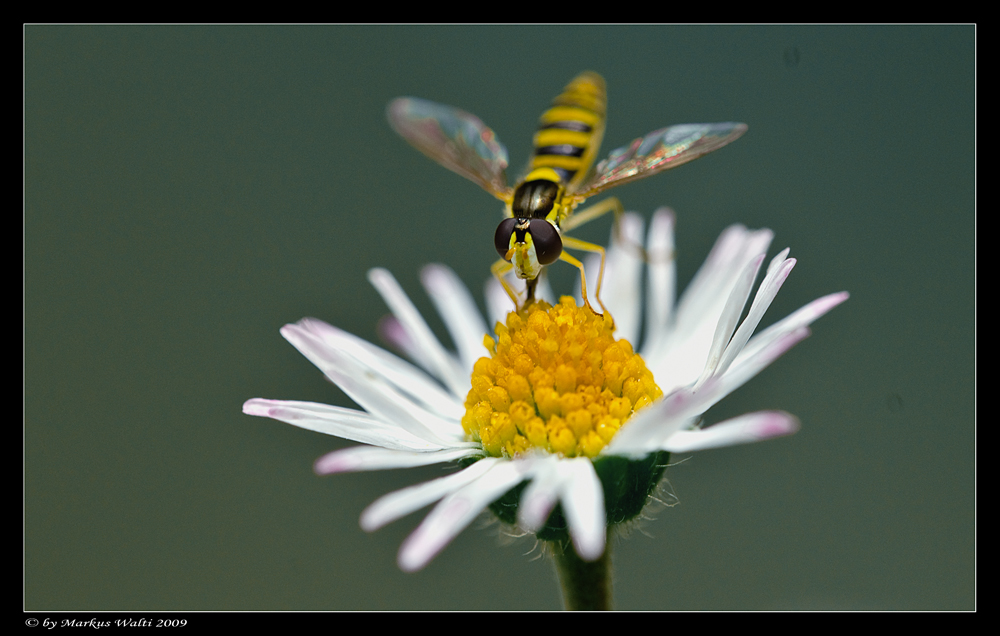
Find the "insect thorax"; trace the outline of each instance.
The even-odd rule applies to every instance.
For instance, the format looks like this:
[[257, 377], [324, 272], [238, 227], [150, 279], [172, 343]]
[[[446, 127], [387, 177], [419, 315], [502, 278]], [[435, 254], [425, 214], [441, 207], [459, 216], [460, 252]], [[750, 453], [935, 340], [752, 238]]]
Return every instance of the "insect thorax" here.
[[532, 171], [515, 190], [511, 202], [511, 211], [514, 217], [522, 219], [541, 219], [545, 218], [558, 224], [566, 216], [566, 211], [560, 209], [563, 204], [565, 188], [557, 173], [549, 168], [541, 168]]

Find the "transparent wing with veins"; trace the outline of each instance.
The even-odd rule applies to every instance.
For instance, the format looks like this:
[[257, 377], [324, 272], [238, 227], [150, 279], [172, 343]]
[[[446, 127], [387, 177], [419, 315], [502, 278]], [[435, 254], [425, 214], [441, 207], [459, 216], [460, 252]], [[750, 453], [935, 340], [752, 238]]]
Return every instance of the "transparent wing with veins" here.
[[608, 188], [652, 175], [690, 161], [732, 142], [746, 132], [747, 124], [732, 122], [677, 125], [655, 131], [635, 140], [631, 144], [617, 149], [597, 165], [592, 175], [582, 184], [574, 195], [579, 200], [583, 200]]
[[476, 183], [502, 201], [509, 202], [513, 190], [507, 186], [505, 172], [508, 162], [507, 150], [498, 140], [494, 132], [473, 115], [453, 107], [417, 98], [405, 97], [392, 100], [387, 109], [387, 117], [394, 130], [416, 148], [445, 167]]

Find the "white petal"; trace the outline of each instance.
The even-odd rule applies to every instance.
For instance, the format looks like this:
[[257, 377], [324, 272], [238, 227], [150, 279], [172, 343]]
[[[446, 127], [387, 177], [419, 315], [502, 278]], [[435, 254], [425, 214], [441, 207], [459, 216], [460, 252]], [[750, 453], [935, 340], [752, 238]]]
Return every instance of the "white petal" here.
[[381, 338], [390, 344], [397, 350], [404, 354], [409, 360], [416, 360], [420, 358], [421, 353], [410, 336], [399, 322], [393, 315], [389, 314], [382, 317], [378, 322], [376, 328]]
[[663, 445], [663, 449], [672, 452], [690, 452], [759, 441], [791, 434], [797, 431], [800, 425], [797, 419], [789, 414], [781, 411], [763, 411], [745, 415], [725, 421], [704, 429], [687, 431], [679, 431], [672, 435]]
[[773, 257], [769, 264], [766, 272], [766, 276], [771, 276], [780, 267], [784, 264], [790, 251], [790, 248], [786, 248]]
[[774, 234], [766, 229], [751, 231], [738, 224], [726, 229], [720, 236], [703, 265], [699, 269], [679, 300], [677, 310], [677, 325], [685, 331], [703, 320], [709, 320], [714, 328], [729, 296], [729, 292], [749, 262], [760, 255], [765, 254]]
[[360, 524], [363, 529], [370, 532], [434, 502], [468, 485], [480, 477], [500, 460], [493, 458], [486, 458], [458, 472], [427, 482], [392, 492], [380, 498], [367, 507], [360, 517]]
[[469, 376], [465, 374], [460, 363], [441, 345], [408, 297], [391, 274], [386, 269], [376, 268], [369, 271], [369, 279], [412, 340], [416, 350], [420, 355], [415, 360], [444, 383], [453, 394], [464, 396], [471, 386]]
[[448, 462], [482, 453], [480, 446], [468, 443], [465, 447], [424, 452], [402, 451], [370, 446], [357, 446], [331, 452], [319, 458], [314, 465], [314, 471], [321, 475], [349, 472], [355, 472], [414, 467]]
[[518, 461], [499, 461], [478, 479], [443, 499], [408, 538], [403, 542], [398, 557], [398, 565], [405, 571], [415, 571], [421, 569], [490, 504], [524, 479]]
[[754, 281], [764, 258], [763, 254], [751, 260], [744, 268], [728, 296], [725, 306], [717, 324], [705, 368], [700, 379], [699, 383], [714, 374], [725, 347], [729, 343], [753, 286]]
[[730, 226], [720, 237], [706, 261], [699, 270], [678, 303], [673, 327], [656, 348], [646, 351], [645, 360], [662, 390], [667, 393], [693, 383], [702, 376], [716, 334], [716, 330], [736, 282], [752, 260], [764, 254], [772, 238], [770, 230], [749, 231], [744, 226]]
[[487, 332], [487, 328], [471, 295], [452, 270], [442, 265], [429, 265], [422, 270], [422, 281], [429, 295], [451, 334], [466, 372], [471, 373], [474, 363], [487, 353], [483, 345], [483, 337]]
[[545, 301], [552, 305], [556, 304], [558, 299], [553, 291], [545, 270], [542, 273], [539, 277], [539, 280], [536, 286], [535, 295], [536, 299]]
[[786, 334], [808, 325], [829, 311], [849, 298], [849, 294], [845, 292], [839, 292], [822, 297], [799, 309], [751, 338], [737, 358], [735, 364], [739, 364], [746, 358], [753, 356], [761, 349]]
[[612, 446], [624, 432], [629, 431], [615, 454], [643, 455], [662, 447], [677, 432], [688, 427], [698, 417], [725, 397], [740, 387], [809, 334], [809, 330], [804, 327], [785, 335], [759, 350], [755, 356], [746, 360], [744, 364], [735, 365], [724, 374], [711, 377], [701, 386], [696, 389], [681, 389], [636, 414], [614, 438], [608, 448]]
[[[493, 328], [497, 322], [505, 324], [508, 313], [515, 310], [513, 302], [500, 283], [494, 276], [487, 280], [484, 289], [490, 330], [489, 334], [493, 335]], [[536, 299], [545, 301], [555, 305], [556, 298], [546, 275], [546, 270], [544, 269], [539, 277], [535, 292]], [[509, 274], [504, 278], [511, 286], [520, 299], [524, 300], [526, 287], [524, 281]]]
[[725, 374], [709, 378], [698, 388], [680, 389], [635, 414], [615, 436], [605, 450], [607, 454], [623, 455], [635, 457], [643, 456], [660, 448], [674, 435], [691, 424], [700, 415], [753, 377], [809, 334], [808, 329], [803, 327], [782, 337], [761, 350], [744, 364], [732, 368]]
[[485, 284], [485, 294], [489, 325], [491, 336], [494, 332], [493, 329], [497, 322], [505, 323], [507, 314], [515, 309], [514, 304], [499, 282], [495, 277], [490, 277]]
[[602, 485], [590, 460], [586, 458], [563, 459], [550, 455], [538, 457], [531, 470], [531, 481], [521, 497], [518, 512], [518, 522], [526, 531], [537, 531], [544, 526], [556, 504], [561, 500], [571, 536], [578, 555], [585, 560], [591, 561], [600, 557], [604, 551], [606, 539], [606, 526]]
[[664, 207], [656, 211], [651, 222], [648, 234], [647, 253], [649, 261], [647, 287], [646, 334], [642, 350], [644, 357], [658, 348], [666, 334], [672, 320], [676, 290], [676, 267], [674, 237], [673, 229], [675, 221], [673, 211]]
[[447, 418], [458, 420], [464, 415], [465, 410], [461, 399], [465, 396], [454, 396], [446, 391], [422, 370], [394, 355], [360, 338], [317, 319], [305, 318], [297, 324], [320, 338], [328, 345], [344, 354], [350, 355], [357, 362], [373, 373], [384, 378], [412, 399], [431, 411]]
[[787, 249], [778, 255], [783, 258], [778, 263], [772, 261], [764, 280], [758, 290], [747, 316], [728, 345], [714, 373], [724, 373], [743, 349], [752, 334], [759, 324], [763, 316], [796, 263], [795, 259], [783, 259], [788, 251]]
[[[637, 213], [626, 213], [621, 219], [618, 229], [621, 235], [612, 230], [612, 242], [606, 252], [605, 270], [602, 284], [601, 299], [614, 318], [617, 338], [637, 343], [641, 324], [641, 292], [643, 219]], [[596, 301], [598, 281], [600, 277], [600, 255], [591, 253], [585, 260], [589, 297], [594, 308], [599, 311], [600, 307]], [[579, 305], [582, 301], [578, 283], [574, 294]]]
[[753, 356], [738, 359], [739, 364], [734, 364], [726, 373], [714, 377], [711, 383], [707, 382], [704, 388], [699, 394], [699, 405], [703, 412], [734, 391], [759, 373], [775, 360], [811, 333], [807, 327], [802, 327], [784, 335], [757, 351]]
[[257, 398], [246, 401], [242, 411], [249, 415], [268, 417], [309, 430], [384, 448], [411, 451], [422, 451], [452, 448], [457, 444], [446, 444], [439, 441], [433, 441], [414, 435], [395, 424], [383, 421], [365, 412], [317, 403], [271, 400]]
[[561, 500], [575, 548], [578, 555], [585, 561], [593, 561], [599, 558], [604, 552], [606, 540], [606, 523], [603, 494], [603, 488], [591, 461], [585, 457], [561, 461], [559, 467], [563, 475]]
[[704, 397], [717, 383], [717, 379], [711, 377], [697, 392], [690, 388], [679, 389], [638, 412], [621, 428], [604, 450], [605, 454], [642, 457], [657, 449], [661, 441], [668, 438], [687, 424], [696, 416], [703, 412]]
[[552, 454], [539, 457], [535, 464], [531, 481], [523, 493], [518, 508], [518, 522], [521, 527], [530, 532], [535, 532], [542, 528], [558, 502], [562, 485], [559, 469], [560, 459]]
[[456, 440], [462, 437], [461, 424], [456, 420], [446, 420], [431, 413], [402, 394], [382, 378], [360, 364], [353, 358], [327, 345], [307, 329], [291, 323], [281, 329], [281, 334], [353, 400], [368, 412], [385, 422], [394, 422], [414, 435], [441, 446], [449, 446]]

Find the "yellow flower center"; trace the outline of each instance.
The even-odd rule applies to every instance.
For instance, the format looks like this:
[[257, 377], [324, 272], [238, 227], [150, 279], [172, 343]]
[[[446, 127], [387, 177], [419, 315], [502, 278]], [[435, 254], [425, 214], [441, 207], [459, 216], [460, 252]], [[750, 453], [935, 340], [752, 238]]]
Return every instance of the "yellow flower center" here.
[[492, 355], [480, 359], [475, 363], [462, 424], [468, 438], [481, 442], [485, 451], [492, 456], [512, 457], [534, 448], [568, 457], [597, 455], [634, 412], [663, 396], [643, 360], [626, 340], [614, 340], [613, 321], [609, 315], [596, 315], [587, 307], [577, 307], [572, 297], [563, 297], [556, 306], [541, 301], [519, 311], [508, 313], [506, 324], [496, 324], [497, 341], [487, 335], [483, 342]]

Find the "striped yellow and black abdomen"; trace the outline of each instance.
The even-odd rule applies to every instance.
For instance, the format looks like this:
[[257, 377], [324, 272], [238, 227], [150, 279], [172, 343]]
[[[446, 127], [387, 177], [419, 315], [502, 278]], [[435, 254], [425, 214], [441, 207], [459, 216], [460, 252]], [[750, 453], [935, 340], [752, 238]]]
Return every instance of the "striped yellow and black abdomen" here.
[[571, 81], [564, 91], [553, 102], [553, 106], [542, 114], [538, 131], [534, 137], [534, 156], [531, 163], [531, 170], [546, 167], [551, 168], [558, 174], [570, 194], [586, 176], [593, 163], [604, 133], [606, 113], [606, 84], [601, 76], [593, 72], [584, 72]]

